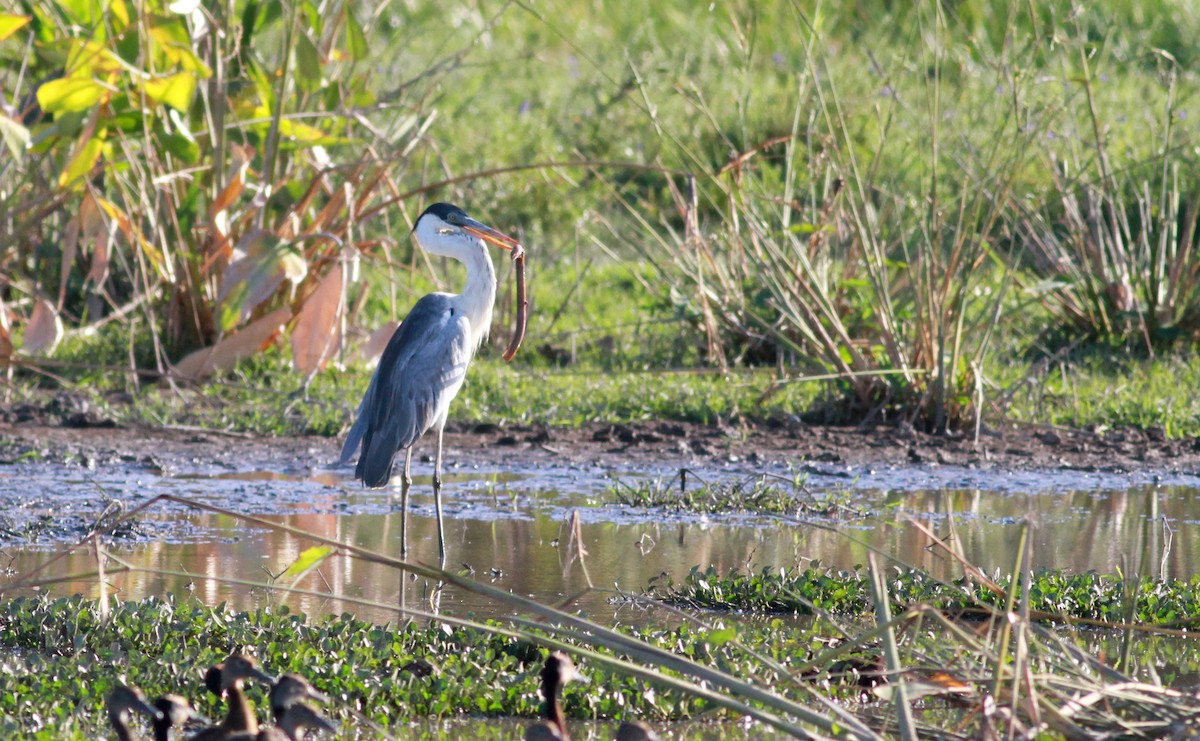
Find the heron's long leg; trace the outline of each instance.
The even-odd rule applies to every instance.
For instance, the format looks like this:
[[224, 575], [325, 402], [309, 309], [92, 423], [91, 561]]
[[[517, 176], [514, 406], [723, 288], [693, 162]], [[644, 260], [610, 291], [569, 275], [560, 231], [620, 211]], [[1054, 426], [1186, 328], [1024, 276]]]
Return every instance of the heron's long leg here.
[[407, 545], [407, 515], [409, 496], [412, 480], [410, 470], [411, 466], [412, 448], [411, 446], [405, 450], [405, 454], [403, 470], [401, 482], [402, 486], [401, 493], [401, 558], [406, 557], [408, 552]]
[[433, 482], [438, 536], [439, 554], [440, 561], [444, 565], [446, 555], [443, 524], [441, 493], [442, 482], [441, 478], [443, 445], [443, 428], [440, 424], [437, 429], [437, 442], [435, 458], [435, 469], [433, 477]]

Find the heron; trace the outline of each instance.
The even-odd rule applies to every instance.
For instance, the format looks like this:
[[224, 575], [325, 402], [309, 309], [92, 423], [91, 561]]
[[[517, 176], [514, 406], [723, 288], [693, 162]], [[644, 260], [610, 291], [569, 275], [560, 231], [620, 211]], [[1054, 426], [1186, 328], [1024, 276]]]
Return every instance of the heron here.
[[427, 208], [415, 222], [412, 232], [418, 244], [428, 253], [452, 258], [466, 265], [466, 284], [461, 294], [434, 292], [419, 299], [390, 339], [359, 406], [357, 416], [342, 449], [339, 464], [346, 464], [360, 450], [354, 476], [370, 489], [388, 485], [397, 453], [404, 452], [401, 486], [401, 552], [407, 556], [406, 525], [413, 445], [431, 428], [437, 434], [433, 481], [439, 552], [443, 564], [446, 557], [441, 496], [444, 427], [450, 405], [462, 386], [469, 364], [490, 329], [497, 285], [495, 269], [486, 245], [491, 244], [513, 253], [514, 259], [524, 254], [518, 241], [468, 216], [460, 207], [447, 203], [435, 203]]

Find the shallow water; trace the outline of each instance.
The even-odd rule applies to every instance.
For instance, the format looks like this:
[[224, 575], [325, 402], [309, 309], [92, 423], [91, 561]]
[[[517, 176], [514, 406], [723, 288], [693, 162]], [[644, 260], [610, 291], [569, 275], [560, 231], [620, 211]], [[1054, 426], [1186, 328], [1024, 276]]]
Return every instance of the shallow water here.
[[[738, 513], [704, 515], [616, 505], [612, 480], [672, 479], [675, 470], [612, 471], [597, 466], [454, 469], [444, 479], [448, 567], [495, 587], [588, 616], [604, 624], [675, 620], [673, 613], [621, 598], [639, 592], [661, 574], [681, 580], [693, 566], [727, 569], [818, 564], [844, 570], [865, 563], [870, 548], [940, 576], [957, 576], [961, 570], [911, 522], [918, 521], [986, 571], [1011, 572], [1023, 526], [1030, 526], [1035, 567], [1111, 573], [1136, 567], [1156, 576], [1190, 577], [1200, 566], [1200, 477], [1050, 472], [1000, 473], [942, 467], [859, 469], [815, 467], [804, 470], [808, 501], [839, 501], [838, 516], [802, 520]], [[69, 545], [90, 532], [106, 509], [131, 510], [164, 493], [223, 508], [392, 556], [400, 555], [398, 491], [366, 491], [351, 480], [351, 469], [278, 470], [267, 461], [250, 461], [239, 471], [200, 462], [189, 468], [166, 470], [124, 464], [86, 468], [34, 464], [0, 467], [0, 586], [8, 595], [38, 591], [99, 596], [95, 552], [85, 548], [53, 561]], [[308, 538], [192, 507], [158, 501], [103, 541], [106, 550], [138, 570], [106, 574], [105, 587], [127, 601], [168, 594], [245, 609], [282, 603], [310, 615], [350, 613], [382, 623], [405, 619], [397, 608], [461, 616], [502, 617], [513, 609], [479, 595], [400, 575], [391, 567], [342, 556], [331, 557], [295, 585], [309, 593], [295, 594], [266, 585], [314, 543]], [[436, 533], [428, 467], [417, 467], [408, 527], [413, 562], [437, 563]], [[405, 739], [510, 738], [520, 735], [521, 722], [490, 720], [416, 723], [394, 731]], [[762, 726], [683, 724], [660, 729], [666, 739], [771, 738]], [[689, 480], [733, 481], [762, 471], [733, 464], [689, 472]], [[576, 724], [572, 730], [577, 739], [610, 738], [614, 728], [603, 724]], [[4, 589], [51, 563], [38, 577], [64, 580], [35, 589]], [[1116, 653], [1118, 637], [1097, 633], [1091, 648], [1098, 653]], [[769, 472], [792, 477], [797, 472], [780, 469]]]
[[[671, 477], [673, 471], [623, 473], [584, 467], [457, 470], [444, 477], [448, 566], [501, 589], [610, 621], [639, 621], [653, 616], [621, 599], [618, 590], [636, 594], [662, 573], [681, 580], [692, 566], [726, 569], [813, 564], [848, 570], [864, 563], [870, 547], [939, 576], [956, 576], [960, 569], [909, 520], [919, 521], [984, 570], [1011, 573], [1022, 528], [1029, 523], [1035, 567], [1114, 573], [1137, 565], [1153, 576], [1187, 577], [1200, 568], [1200, 479], [1065, 472], [998, 474], [951, 467], [810, 471], [807, 484], [814, 498], [844, 502], [840, 516], [802, 520], [737, 513], [705, 515], [619, 505], [609, 489], [613, 478]], [[56, 551], [86, 534], [113, 499], [129, 509], [165, 493], [264, 519], [391, 556], [399, 556], [401, 518], [396, 491], [366, 491], [350, 479], [351, 468], [275, 471], [259, 466], [239, 471], [205, 469], [163, 472], [125, 466], [86, 469], [30, 464], [0, 469], [0, 549], [10, 570], [0, 586], [30, 574]], [[493, 618], [510, 610], [478, 596], [398, 576], [393, 568], [350, 558], [333, 557], [296, 585], [316, 594], [288, 596], [261, 586], [314, 543], [295, 535], [172, 503], [158, 502], [105, 542], [111, 553], [143, 571], [112, 576], [110, 583], [126, 600], [171, 593], [247, 608], [281, 601], [310, 614], [351, 612], [381, 622], [397, 620], [394, 604]], [[410, 560], [437, 563], [436, 530], [428, 475], [415, 480], [409, 520]], [[56, 562], [46, 577], [95, 572], [95, 555], [83, 550]], [[54, 593], [98, 594], [97, 580], [90, 576], [54, 585]], [[732, 479], [747, 473], [732, 467], [691, 473], [691, 479]], [[578, 543], [571, 538], [570, 518], [578, 517]], [[230, 584], [229, 579], [257, 582], [258, 586]]]

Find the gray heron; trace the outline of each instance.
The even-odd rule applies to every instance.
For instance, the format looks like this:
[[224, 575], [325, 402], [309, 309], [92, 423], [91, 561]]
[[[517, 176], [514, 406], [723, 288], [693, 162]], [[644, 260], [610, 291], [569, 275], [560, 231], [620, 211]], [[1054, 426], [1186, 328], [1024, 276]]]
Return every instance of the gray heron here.
[[345, 464], [360, 450], [354, 476], [369, 488], [383, 488], [390, 481], [395, 457], [403, 450], [404, 458], [401, 486], [401, 551], [407, 556], [406, 522], [411, 476], [412, 446], [429, 430], [436, 430], [436, 449], [433, 482], [440, 559], [446, 559], [441, 499], [443, 432], [450, 404], [462, 386], [468, 366], [490, 328], [497, 286], [495, 270], [486, 245], [490, 243], [513, 253], [514, 260], [524, 254], [518, 241], [469, 217], [460, 207], [440, 202], [428, 207], [415, 222], [412, 235], [427, 253], [453, 258], [466, 265], [466, 285], [460, 294], [437, 292], [423, 296], [414, 306], [392, 336], [371, 379], [341, 453], [339, 464]]

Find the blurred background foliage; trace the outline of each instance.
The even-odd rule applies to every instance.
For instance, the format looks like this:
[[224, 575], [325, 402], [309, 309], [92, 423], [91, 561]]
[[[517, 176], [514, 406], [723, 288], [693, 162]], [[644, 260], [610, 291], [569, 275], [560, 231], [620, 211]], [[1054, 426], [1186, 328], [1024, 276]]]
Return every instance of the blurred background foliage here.
[[[415, 297], [432, 289], [457, 290], [462, 270], [418, 253], [407, 234], [411, 220], [431, 200], [451, 200], [529, 245], [532, 324], [517, 379], [485, 358], [460, 415], [509, 417], [517, 397], [547, 406], [522, 413], [562, 422], [607, 416], [603, 410], [562, 411], [563, 399], [589, 397], [597, 374], [612, 379], [604, 406], [620, 417], [800, 413], [826, 420], [903, 420], [932, 431], [968, 430], [986, 414], [1006, 413], [1032, 378], [1076, 357], [1185, 357], [1199, 330], [1194, 56], [1200, 11], [1184, 2], [890, 2], [670, 3], [648, 8], [593, 0], [440, 3], [386, 2], [23, 0], [0, 18], [0, 192], [0, 355], [13, 371], [48, 384], [174, 382], [220, 373], [262, 380], [296, 368], [297, 386], [344, 388], [319, 369], [368, 361]], [[493, 342], [503, 347], [512, 319], [511, 288], [502, 289]], [[677, 390], [639, 401], [629, 388], [667, 383]], [[307, 429], [336, 432], [340, 408]], [[714, 391], [697, 373], [713, 373], [734, 391]], [[531, 387], [556, 378], [547, 402]]]

